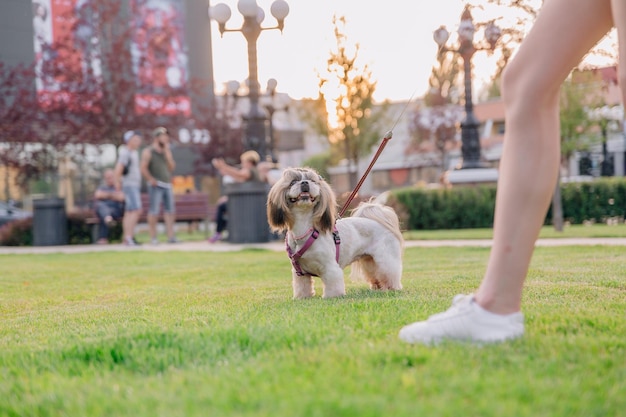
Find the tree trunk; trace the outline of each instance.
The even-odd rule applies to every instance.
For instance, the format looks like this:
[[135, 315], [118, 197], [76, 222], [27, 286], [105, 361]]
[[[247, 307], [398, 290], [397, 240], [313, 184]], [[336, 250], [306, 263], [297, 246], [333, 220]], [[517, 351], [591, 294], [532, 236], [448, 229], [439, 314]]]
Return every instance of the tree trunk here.
[[563, 210], [561, 194], [560, 185], [560, 173], [557, 178], [556, 185], [553, 193], [552, 202], [552, 223], [556, 231], [561, 232], [563, 231], [564, 220], [563, 217]]

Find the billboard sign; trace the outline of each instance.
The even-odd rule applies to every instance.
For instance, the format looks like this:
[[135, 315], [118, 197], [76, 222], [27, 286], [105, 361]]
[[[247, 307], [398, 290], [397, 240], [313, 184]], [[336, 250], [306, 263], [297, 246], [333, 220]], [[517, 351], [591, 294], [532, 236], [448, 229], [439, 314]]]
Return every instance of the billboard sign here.
[[[97, 111], [95, 103], [101, 96], [102, 70], [102, 52], [98, 29], [108, 17], [98, 15], [99, 0], [32, 0], [37, 93], [40, 105], [45, 109], [60, 104], [75, 107], [77, 111]], [[131, 16], [129, 29], [132, 34], [128, 44], [130, 52], [134, 83], [134, 107], [136, 114], [173, 115], [191, 115], [191, 100], [187, 91], [189, 83], [188, 60], [184, 35], [185, 14], [183, 2], [179, 0], [121, 0], [130, 6]]]
[[131, 43], [132, 66], [136, 81], [135, 110], [138, 114], [189, 115], [191, 111], [190, 97], [186, 92], [189, 78], [188, 69], [188, 57], [186, 52], [184, 34], [184, 25], [185, 19], [183, 7], [183, 2], [175, 0], [134, 0], [132, 4], [133, 10], [133, 37]]
[[[45, 109], [58, 104], [76, 106], [78, 110], [94, 110], [92, 100], [78, 99], [69, 84], [78, 82], [88, 85], [93, 85], [93, 80], [101, 78], [100, 45], [94, 29], [94, 13], [84, 13], [91, 10], [87, 4], [90, 0], [32, 0], [36, 81], [36, 89], [40, 105]], [[92, 97], [97, 98], [100, 93], [92, 90]], [[81, 18], [81, 13], [86, 15]]]

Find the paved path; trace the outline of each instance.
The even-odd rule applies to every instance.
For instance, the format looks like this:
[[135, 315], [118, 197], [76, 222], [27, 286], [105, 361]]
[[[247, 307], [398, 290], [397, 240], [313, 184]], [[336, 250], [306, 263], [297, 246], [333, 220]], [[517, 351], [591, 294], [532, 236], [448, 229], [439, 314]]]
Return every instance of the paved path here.
[[[275, 241], [267, 243], [251, 244], [238, 244], [222, 243], [210, 244], [204, 241], [197, 242], [183, 242], [175, 244], [164, 244], [154, 245], [146, 244], [136, 247], [127, 247], [121, 244], [99, 245], [77, 245], [55, 246], [25, 247], [14, 247], [0, 246], [0, 255], [15, 254], [82, 253], [112, 251], [152, 251], [156, 252], [175, 251], [205, 251], [220, 252], [239, 251], [245, 249], [262, 249], [276, 251], [285, 251], [284, 241]], [[557, 238], [553, 239], [538, 239], [536, 246], [592, 246], [597, 245], [620, 246], [626, 246], [626, 238]], [[406, 247], [491, 247], [492, 240], [412, 240], [404, 242]]]

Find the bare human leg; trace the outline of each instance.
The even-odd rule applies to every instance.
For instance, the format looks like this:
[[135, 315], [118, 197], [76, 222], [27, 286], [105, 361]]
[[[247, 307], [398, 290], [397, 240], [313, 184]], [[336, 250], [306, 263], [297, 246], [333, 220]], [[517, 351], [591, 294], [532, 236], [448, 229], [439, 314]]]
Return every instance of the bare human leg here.
[[158, 219], [156, 215], [148, 214], [147, 218], [148, 222], [149, 230], [150, 237], [152, 242], [155, 242], [157, 238], [157, 221]]
[[169, 243], [173, 243], [176, 240], [174, 227], [175, 221], [175, 214], [173, 213], [164, 213], [164, 219], [166, 227], [166, 231], [168, 238]]
[[502, 88], [506, 111], [506, 126], [505, 143], [501, 160], [494, 223], [494, 242], [485, 276], [476, 295], [477, 303], [493, 313], [505, 314], [520, 311], [523, 283], [526, 276], [536, 240], [547, 211], [557, 178], [560, 158], [559, 93], [561, 84], [587, 51], [610, 30], [612, 23], [609, 1], [562, 0], [546, 2], [534, 27], [525, 40], [516, 57], [505, 71]]
[[531, 31], [524, 40], [516, 56], [505, 70], [502, 88], [505, 105], [506, 130], [499, 176], [494, 225], [494, 242], [484, 278], [475, 296], [457, 296], [449, 311], [429, 317], [427, 321], [417, 322], [404, 327], [400, 332], [400, 338], [406, 342], [432, 344], [446, 339], [490, 343], [520, 337], [524, 332], [523, 317], [520, 311], [523, 285], [539, 231], [544, 219], [556, 181], [560, 156], [559, 105], [559, 91], [561, 84], [584, 55], [612, 26], [610, 0], [552, 0], [545, 3]]
[[626, 3], [622, 0], [611, 0], [611, 6], [614, 25], [617, 29], [618, 44], [619, 62], [618, 66], [619, 74], [619, 83], [622, 95], [622, 103], [626, 104]]

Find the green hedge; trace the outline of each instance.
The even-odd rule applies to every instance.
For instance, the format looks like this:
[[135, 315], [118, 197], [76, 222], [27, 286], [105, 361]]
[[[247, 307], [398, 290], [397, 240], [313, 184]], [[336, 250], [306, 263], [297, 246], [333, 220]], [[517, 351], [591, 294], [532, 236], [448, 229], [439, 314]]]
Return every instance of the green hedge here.
[[[495, 184], [490, 186], [460, 187], [449, 189], [433, 189], [405, 188], [392, 191], [390, 204], [398, 211], [405, 229], [412, 230], [478, 228], [492, 228], [496, 190]], [[609, 179], [598, 179], [592, 182], [562, 184], [561, 188], [565, 220], [573, 224], [580, 224], [587, 219], [602, 223], [609, 217], [624, 217], [626, 213], [626, 180], [622, 178], [611, 178]], [[545, 224], [551, 224], [552, 207], [547, 213]]]
[[[593, 220], [597, 222], [604, 222], [607, 218], [614, 217], [625, 218], [626, 210], [626, 179], [621, 178], [613, 178], [599, 179], [592, 182], [563, 184], [561, 188], [563, 203], [564, 219], [574, 224], [580, 224], [586, 220]], [[546, 218], [551, 219], [551, 207]]]
[[401, 218], [404, 228], [409, 230], [440, 229], [477, 228], [491, 227], [493, 223], [493, 215], [495, 196], [495, 186], [479, 186], [475, 187], [445, 189], [430, 189], [407, 188], [395, 190], [391, 193], [392, 197], [397, 203], [391, 203], [391, 205], [400, 205]]

